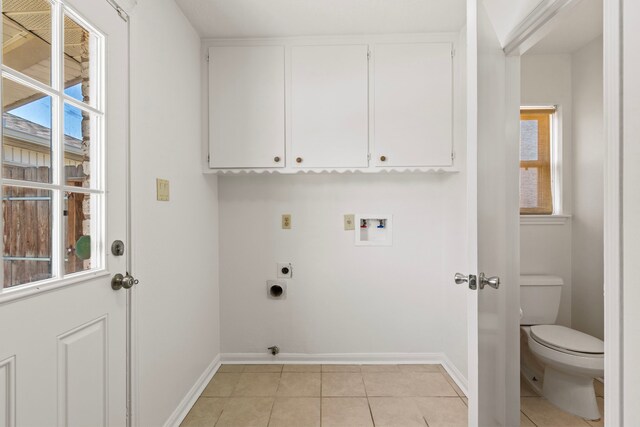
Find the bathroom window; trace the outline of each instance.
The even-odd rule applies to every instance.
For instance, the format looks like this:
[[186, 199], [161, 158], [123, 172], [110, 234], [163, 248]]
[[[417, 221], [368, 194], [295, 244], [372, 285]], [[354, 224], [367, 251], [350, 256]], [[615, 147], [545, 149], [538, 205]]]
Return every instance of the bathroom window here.
[[520, 215], [550, 215], [554, 213], [554, 204], [552, 163], [553, 123], [556, 112], [556, 108], [522, 108], [520, 118]]

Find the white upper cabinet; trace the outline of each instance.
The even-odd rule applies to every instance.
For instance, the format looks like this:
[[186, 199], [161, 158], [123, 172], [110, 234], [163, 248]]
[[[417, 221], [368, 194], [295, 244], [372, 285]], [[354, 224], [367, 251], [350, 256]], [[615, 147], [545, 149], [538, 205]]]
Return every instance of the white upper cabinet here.
[[387, 43], [375, 45], [373, 55], [373, 110], [372, 161], [378, 167], [419, 167], [448, 166], [452, 165], [453, 121], [453, 64], [451, 43]]
[[292, 46], [291, 51], [291, 156], [289, 164], [297, 168], [359, 168], [368, 166], [368, 45], [332, 45]]
[[209, 55], [209, 167], [214, 168], [283, 168], [285, 163], [285, 50], [283, 46], [269, 46], [238, 46], [210, 47]]

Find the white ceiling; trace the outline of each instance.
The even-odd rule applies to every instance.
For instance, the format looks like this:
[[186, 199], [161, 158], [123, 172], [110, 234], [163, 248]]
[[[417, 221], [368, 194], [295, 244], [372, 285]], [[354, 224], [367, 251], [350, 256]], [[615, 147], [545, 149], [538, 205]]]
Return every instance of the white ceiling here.
[[583, 0], [573, 8], [570, 15], [562, 20], [550, 33], [531, 49], [526, 52], [528, 54], [549, 54], [570, 53], [574, 52], [587, 44], [602, 34], [603, 30], [603, 0]]
[[361, 34], [432, 32], [458, 31], [465, 25], [466, 13], [466, 0], [175, 0], [202, 38], [256, 37]]

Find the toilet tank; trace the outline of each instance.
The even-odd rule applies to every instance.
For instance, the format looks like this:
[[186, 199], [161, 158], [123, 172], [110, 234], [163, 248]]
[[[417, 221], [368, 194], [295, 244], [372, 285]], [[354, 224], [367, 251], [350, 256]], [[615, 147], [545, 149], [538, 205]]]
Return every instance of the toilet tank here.
[[562, 278], [556, 276], [540, 275], [520, 275], [520, 305], [522, 312], [522, 316], [520, 320], [520, 325], [555, 324], [558, 314], [563, 283]]

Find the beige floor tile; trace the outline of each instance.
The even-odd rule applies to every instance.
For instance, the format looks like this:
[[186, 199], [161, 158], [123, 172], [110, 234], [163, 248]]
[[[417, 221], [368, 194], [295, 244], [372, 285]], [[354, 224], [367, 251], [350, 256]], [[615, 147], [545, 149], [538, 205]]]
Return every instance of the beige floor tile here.
[[229, 364], [223, 364], [221, 366], [217, 372], [220, 373], [241, 373], [244, 371], [245, 365]]
[[264, 427], [268, 426], [271, 410], [274, 402], [274, 398], [246, 398], [229, 398], [225, 405], [222, 413], [215, 427]]
[[597, 399], [598, 407], [602, 416], [601, 420], [593, 421], [588, 420], [587, 423], [592, 426], [595, 427], [604, 427], [604, 407], [605, 399], [601, 397], [597, 397]]
[[412, 398], [392, 397], [374, 397], [369, 399], [369, 402], [375, 426], [378, 427], [426, 427], [426, 424], [421, 413], [418, 409], [415, 402]]
[[227, 397], [231, 395], [240, 379], [242, 374], [238, 373], [216, 373], [203, 392], [200, 396], [213, 397]]
[[406, 374], [411, 396], [430, 397], [454, 397], [459, 395], [442, 373], [412, 373], [410, 374]]
[[245, 365], [243, 373], [278, 373], [282, 372], [283, 366], [282, 364], [254, 364], [250, 365]]
[[338, 372], [322, 373], [322, 396], [329, 397], [353, 397], [366, 396], [365, 389], [361, 373]]
[[352, 398], [354, 397], [344, 398], [337, 397], [335, 398], [322, 398], [321, 423], [323, 427], [373, 427], [373, 423], [371, 417], [368, 402], [366, 398]]
[[520, 427], [536, 427], [534, 423], [522, 412], [520, 414]]
[[366, 392], [368, 396], [381, 397], [406, 397], [411, 395], [411, 390], [408, 377], [415, 374], [406, 374], [397, 372], [399, 373], [364, 373], [363, 376]]
[[385, 364], [375, 365], [369, 364], [371, 365], [361, 365], [361, 373], [385, 373], [390, 372], [395, 373], [400, 372], [398, 365], [389, 364]]
[[401, 372], [440, 372], [440, 364], [402, 364], [398, 366]]
[[526, 381], [525, 379], [521, 378], [520, 379], [520, 393], [521, 397], [538, 397], [538, 395], [531, 387]]
[[320, 427], [320, 418], [321, 408], [320, 398], [276, 398], [269, 423], [269, 427]]
[[604, 383], [596, 379], [594, 379], [594, 386], [596, 393], [597, 396], [601, 397], [605, 397], [604, 394]]
[[224, 398], [215, 398], [201, 397], [196, 402], [184, 420], [181, 424], [181, 427], [195, 427], [214, 426], [222, 412], [226, 399]]
[[424, 397], [415, 399], [417, 406], [427, 423], [429, 427], [466, 427], [468, 424], [468, 409], [460, 397]]
[[282, 372], [293, 372], [314, 373], [320, 373], [322, 365], [318, 364], [285, 364]]
[[281, 377], [277, 392], [277, 396], [286, 397], [319, 397], [321, 392], [321, 373], [283, 373]]
[[340, 372], [361, 373], [361, 365], [343, 364], [326, 364], [322, 366], [322, 372]]
[[464, 393], [453, 379], [442, 365], [439, 366], [440, 371], [444, 376], [447, 381], [453, 388], [459, 397], [466, 397], [465, 393]]
[[235, 396], [242, 396], [246, 397], [253, 396], [260, 397], [275, 396], [280, 380], [281, 373], [242, 373], [240, 378], [232, 395]]
[[585, 427], [589, 425], [584, 420], [580, 418], [562, 411], [543, 398], [539, 397], [523, 397], [521, 400], [521, 409], [530, 420], [538, 427]]

